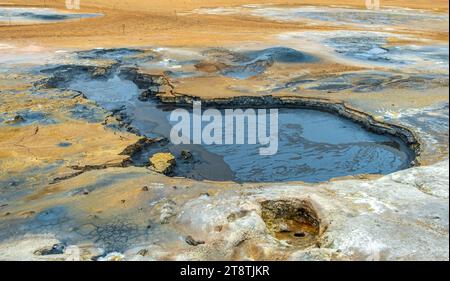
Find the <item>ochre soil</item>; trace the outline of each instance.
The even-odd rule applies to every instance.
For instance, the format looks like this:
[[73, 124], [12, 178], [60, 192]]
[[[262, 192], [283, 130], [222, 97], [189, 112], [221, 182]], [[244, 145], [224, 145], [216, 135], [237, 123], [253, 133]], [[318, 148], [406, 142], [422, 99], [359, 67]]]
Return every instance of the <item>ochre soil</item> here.
[[[282, 32], [295, 31], [314, 28], [319, 30], [332, 29], [333, 27], [317, 26], [313, 27], [295, 23], [281, 23], [247, 16], [231, 15], [200, 15], [196, 14], [180, 15], [198, 8], [211, 7], [227, 7], [248, 4], [247, 0], [147, 0], [99, 0], [87, 1], [81, 0], [81, 8], [78, 12], [95, 12], [104, 13], [103, 17], [52, 24], [47, 24], [0, 26], [0, 37], [3, 42], [13, 42], [20, 45], [36, 44], [41, 46], [79, 48], [134, 46], [166, 46], [189, 47], [222, 46], [240, 44], [244, 42], [265, 41], [270, 40], [270, 35], [278, 34]], [[417, 0], [413, 1], [405, 0], [381, 0], [381, 6], [392, 6], [430, 10], [442, 13], [448, 13], [448, 0]], [[251, 4], [308, 5], [340, 5], [361, 8], [365, 7], [365, 0], [342, 0], [338, 2], [329, 0], [253, 0]], [[65, 9], [65, 0], [10, 0], [0, 3], [0, 6], [25, 6], [48, 7]], [[448, 41], [448, 32], [442, 32], [424, 31], [420, 37]]]

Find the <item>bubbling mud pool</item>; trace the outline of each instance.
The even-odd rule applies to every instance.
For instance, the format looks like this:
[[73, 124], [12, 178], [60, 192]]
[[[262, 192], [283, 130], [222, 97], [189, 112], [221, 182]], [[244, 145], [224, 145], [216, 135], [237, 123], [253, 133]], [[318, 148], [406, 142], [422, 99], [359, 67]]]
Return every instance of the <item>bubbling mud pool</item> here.
[[[386, 174], [409, 167], [414, 159], [414, 153], [397, 137], [372, 133], [352, 121], [327, 112], [302, 108], [280, 108], [278, 117], [279, 129], [279, 146], [277, 154], [269, 156], [259, 156], [259, 145], [203, 145], [190, 144], [174, 145], [168, 141], [162, 142], [146, 147], [138, 153], [131, 156], [135, 165], [148, 165], [149, 157], [158, 152], [170, 152], [176, 157], [177, 163], [173, 175], [202, 180], [219, 180], [243, 182], [261, 182], [294, 181], [316, 182], [325, 181], [336, 177], [363, 174]], [[169, 140], [171, 127], [175, 124], [170, 122], [169, 117], [172, 110], [180, 107], [172, 105], [164, 105], [154, 97], [144, 101], [139, 100], [140, 90], [137, 85], [116, 73], [106, 79], [94, 79], [85, 75], [77, 76], [66, 85], [70, 89], [79, 91], [106, 109], [118, 112], [127, 119], [131, 126], [147, 137], [161, 137]], [[193, 155], [187, 159], [183, 157], [183, 151]]]

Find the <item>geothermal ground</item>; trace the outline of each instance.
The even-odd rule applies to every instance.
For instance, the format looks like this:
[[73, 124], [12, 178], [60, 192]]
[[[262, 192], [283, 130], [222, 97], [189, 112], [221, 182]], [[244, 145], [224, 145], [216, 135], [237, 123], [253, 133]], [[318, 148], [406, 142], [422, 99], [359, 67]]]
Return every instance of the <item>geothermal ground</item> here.
[[[380, 10], [367, 9], [363, 1], [345, 0], [338, 6], [326, 0], [306, 1], [255, 1], [250, 4], [243, 0], [185, 1], [81, 1], [81, 10], [67, 9], [62, 1], [6, 1], [0, 7], [0, 260], [449, 260], [448, 62], [448, 1], [440, 1], [382, 1]], [[194, 101], [201, 101], [205, 109], [279, 109], [279, 152], [269, 156], [258, 155], [259, 146], [247, 144], [238, 145], [172, 144], [169, 138], [172, 125], [169, 116], [174, 108], [192, 109]]]

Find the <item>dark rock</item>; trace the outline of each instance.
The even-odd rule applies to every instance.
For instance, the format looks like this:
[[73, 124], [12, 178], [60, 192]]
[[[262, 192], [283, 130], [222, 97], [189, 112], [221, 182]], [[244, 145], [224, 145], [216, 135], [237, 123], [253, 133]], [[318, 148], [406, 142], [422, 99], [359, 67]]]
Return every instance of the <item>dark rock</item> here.
[[186, 150], [184, 150], [181, 152], [181, 156], [183, 160], [191, 160], [193, 156], [191, 152]]
[[13, 119], [7, 121], [6, 123], [11, 124], [16, 124], [20, 123], [25, 122], [25, 118], [24, 117], [20, 115], [15, 115]]
[[196, 240], [191, 236], [189, 234], [187, 237], [186, 235], [185, 242], [188, 244], [192, 246], [197, 246], [202, 244], [206, 244], [205, 243], [204, 241]]
[[146, 256], [147, 255], [149, 251], [146, 249], [142, 249], [138, 251], [137, 254], [142, 256]]
[[152, 89], [146, 89], [148, 90], [144, 90], [138, 97], [139, 100], [142, 101], [147, 101], [154, 97], [155, 95], [155, 91], [150, 90]]
[[63, 254], [65, 250], [65, 245], [61, 243], [57, 243], [59, 244], [55, 244], [50, 248], [43, 248], [38, 250], [34, 252], [35, 255], [39, 255], [43, 256], [48, 255], [54, 255]]

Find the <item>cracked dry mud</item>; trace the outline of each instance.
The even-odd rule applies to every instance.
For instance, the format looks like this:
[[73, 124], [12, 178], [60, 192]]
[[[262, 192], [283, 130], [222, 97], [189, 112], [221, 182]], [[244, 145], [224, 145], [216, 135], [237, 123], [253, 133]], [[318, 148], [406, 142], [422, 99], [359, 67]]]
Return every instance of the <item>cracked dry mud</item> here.
[[[148, 30], [141, 30], [139, 20], [152, 13], [162, 14], [169, 9], [163, 4], [155, 4], [155, 11], [148, 11], [136, 0], [129, 5], [142, 9], [131, 19], [131, 11], [117, 3], [122, 12], [104, 6], [83, 8], [80, 12], [102, 16], [45, 25], [70, 27], [91, 37], [83, 41], [61, 29], [61, 36], [52, 36], [48, 29], [30, 46], [34, 24], [2, 28], [0, 15], [0, 32], [5, 33], [0, 45], [0, 260], [379, 260], [449, 260], [448, 193], [449, 187], [448, 132], [448, 7], [437, 2], [436, 11], [426, 11], [427, 7], [399, 1], [398, 6], [421, 9], [422, 13], [415, 19], [408, 9], [398, 8], [371, 13], [349, 0], [348, 7], [304, 7], [296, 5], [242, 6], [245, 1], [237, 1], [231, 9], [219, 0], [202, 9], [194, 4], [177, 4], [180, 12], [163, 22], [154, 19], [152, 24], [168, 26], [165, 37], [153, 42]], [[280, 145], [285, 148], [278, 157], [259, 159], [246, 147], [234, 149], [200, 146], [175, 147], [166, 139], [170, 125], [166, 118], [171, 109], [191, 104], [195, 100], [202, 100], [203, 105], [219, 107], [276, 107], [286, 110]], [[171, 177], [149, 170], [149, 158], [157, 153], [172, 154], [177, 160]], [[127, 41], [103, 31], [116, 20], [124, 21], [131, 30]], [[205, 23], [215, 26], [216, 37], [208, 41], [197, 28]], [[177, 31], [183, 25], [192, 27], [189, 40]], [[96, 22], [99, 31], [94, 35], [88, 22]], [[422, 21], [428, 21], [432, 27], [425, 28]], [[412, 21], [404, 25], [405, 16]]]

